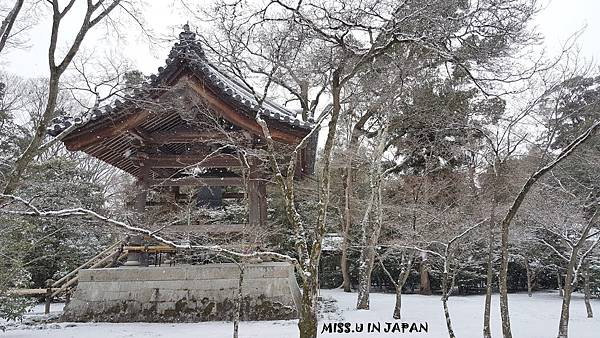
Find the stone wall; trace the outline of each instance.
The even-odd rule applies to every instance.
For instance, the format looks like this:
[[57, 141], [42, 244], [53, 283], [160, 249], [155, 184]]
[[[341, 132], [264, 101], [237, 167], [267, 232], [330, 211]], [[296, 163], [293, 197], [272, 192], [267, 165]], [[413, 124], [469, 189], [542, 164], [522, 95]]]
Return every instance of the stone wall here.
[[[239, 282], [240, 271], [238, 265], [232, 264], [186, 265], [171, 267], [126, 267], [107, 269], [88, 269], [79, 272], [79, 282], [70, 302], [65, 308], [63, 319], [68, 321], [147, 322], [184, 322], [230, 320], [233, 318]], [[294, 276], [293, 267], [287, 263], [246, 264], [242, 288], [243, 298], [241, 320], [272, 320], [297, 318], [300, 291]]]

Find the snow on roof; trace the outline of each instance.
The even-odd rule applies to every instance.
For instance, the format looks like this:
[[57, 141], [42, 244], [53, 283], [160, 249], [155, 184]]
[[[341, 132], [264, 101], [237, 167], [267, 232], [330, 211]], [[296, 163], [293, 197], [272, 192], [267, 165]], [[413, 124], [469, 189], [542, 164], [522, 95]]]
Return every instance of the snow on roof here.
[[82, 126], [93, 121], [97, 121], [109, 116], [118, 114], [129, 106], [135, 106], [134, 102], [150, 97], [153, 89], [158, 89], [164, 86], [164, 81], [177, 70], [186, 67], [216, 90], [221, 97], [248, 112], [259, 113], [270, 119], [289, 125], [294, 128], [311, 129], [314, 125], [314, 121], [303, 121], [297, 117], [297, 113], [273, 102], [265, 100], [260, 107], [254, 96], [251, 89], [230, 77], [206, 59], [201, 43], [196, 39], [196, 34], [190, 31], [189, 25], [185, 24], [184, 31], [179, 34], [179, 41], [174, 44], [166, 61], [166, 67], [158, 67], [158, 74], [150, 76], [150, 80], [141, 90], [137, 90], [133, 96], [129, 95], [125, 97], [125, 102], [116, 99], [113, 104], [94, 109], [79, 116], [71, 116], [63, 114], [53, 120], [47, 131], [51, 136], [56, 136], [73, 125]]
[[327, 251], [332, 252], [337, 251], [341, 251], [341, 249], [343, 238], [342, 236], [336, 233], [327, 233], [329, 234], [325, 234], [323, 239], [322, 246], [322, 251]]

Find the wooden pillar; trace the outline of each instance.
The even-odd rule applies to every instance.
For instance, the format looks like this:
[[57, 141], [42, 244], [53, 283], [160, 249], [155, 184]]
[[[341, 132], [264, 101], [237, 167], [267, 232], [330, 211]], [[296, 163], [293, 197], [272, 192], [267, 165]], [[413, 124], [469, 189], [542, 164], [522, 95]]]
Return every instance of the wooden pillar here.
[[267, 217], [267, 199], [266, 182], [263, 180], [259, 180], [257, 183], [258, 197], [258, 201], [259, 203], [258, 208], [260, 225], [266, 225]]
[[47, 288], [45, 298], [45, 305], [44, 314], [49, 314], [52, 300], [52, 290], [51, 288]]
[[178, 209], [178, 201], [180, 194], [180, 187], [178, 186], [172, 186], [170, 187], [169, 188], [169, 196], [168, 207], [171, 211], [176, 212]]
[[140, 177], [137, 182], [138, 191], [136, 195], [135, 207], [135, 211], [140, 214], [144, 214], [145, 210], [146, 203], [149, 186], [148, 184], [149, 180], [150, 168], [147, 164], [142, 162], [142, 166], [140, 168]]
[[251, 226], [262, 225], [266, 225], [267, 213], [266, 184], [264, 180], [258, 179], [250, 179], [247, 186], [249, 210], [249, 214], [248, 221]]
[[253, 179], [249, 179], [247, 184], [248, 204], [248, 222], [250, 226], [260, 225], [259, 200], [258, 188], [256, 182], [257, 181]]
[[52, 290], [52, 286], [55, 280], [49, 279], [47, 280], [46, 281], [46, 285], [47, 289], [46, 290], [45, 301], [45, 305], [44, 314], [49, 314], [50, 312], [50, 308], [52, 301], [52, 295], [53, 291]]
[[303, 170], [305, 167], [304, 155], [304, 151], [302, 151], [297, 154], [297, 160], [295, 168], [295, 173], [296, 177], [301, 178], [303, 174]]

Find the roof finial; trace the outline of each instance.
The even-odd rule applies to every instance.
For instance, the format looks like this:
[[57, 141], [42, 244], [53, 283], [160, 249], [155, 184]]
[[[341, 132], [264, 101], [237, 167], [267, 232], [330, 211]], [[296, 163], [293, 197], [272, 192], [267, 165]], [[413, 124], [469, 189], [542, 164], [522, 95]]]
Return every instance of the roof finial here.
[[195, 33], [191, 31], [190, 27], [189, 22], [183, 25], [183, 33], [182, 31], [179, 35], [181, 42], [191, 42], [195, 41], [196, 34]]

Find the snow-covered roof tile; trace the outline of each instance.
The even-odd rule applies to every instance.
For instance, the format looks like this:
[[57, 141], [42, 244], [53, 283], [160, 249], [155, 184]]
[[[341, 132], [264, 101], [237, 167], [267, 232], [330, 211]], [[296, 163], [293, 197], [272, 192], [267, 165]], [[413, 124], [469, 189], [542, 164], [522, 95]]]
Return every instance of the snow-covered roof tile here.
[[152, 89], [161, 88], [164, 84], [164, 80], [168, 78], [173, 72], [181, 67], [187, 67], [196, 75], [220, 92], [223, 98], [251, 113], [263, 113], [269, 119], [302, 129], [311, 129], [314, 121], [304, 121], [298, 118], [296, 112], [268, 100], [264, 100], [261, 108], [249, 87], [230, 77], [216, 66], [210, 63], [207, 59], [200, 43], [196, 38], [196, 34], [190, 31], [189, 26], [185, 24], [184, 31], [179, 34], [179, 40], [172, 48], [166, 61], [166, 67], [158, 67], [158, 74], [150, 76], [150, 83], [140, 90], [136, 90], [133, 96], [128, 95], [124, 102], [117, 99], [110, 105], [105, 106], [100, 109], [89, 111], [77, 117], [63, 114], [53, 120], [47, 131], [51, 136], [56, 136], [74, 124], [78, 126], [82, 126], [91, 121], [98, 121], [109, 115], [117, 114], [137, 100], [147, 98]]

